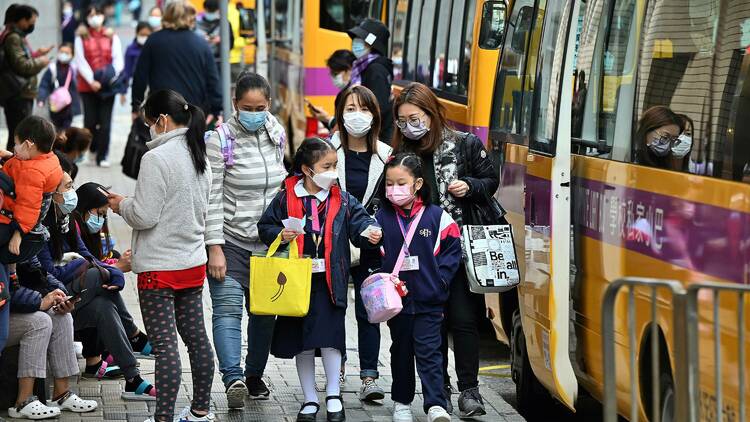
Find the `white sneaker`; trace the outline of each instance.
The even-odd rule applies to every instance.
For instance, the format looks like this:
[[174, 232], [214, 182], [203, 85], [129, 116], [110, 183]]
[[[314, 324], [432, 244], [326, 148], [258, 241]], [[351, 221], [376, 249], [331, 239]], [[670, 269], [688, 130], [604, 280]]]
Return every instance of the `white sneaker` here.
[[410, 404], [403, 404], [398, 402], [394, 402], [393, 422], [413, 422], [413, 416]]
[[104, 168], [109, 168], [111, 167], [111, 163], [110, 162], [106, 160], [102, 160], [98, 165], [99, 167]]
[[61, 410], [66, 410], [77, 413], [84, 413], [94, 411], [98, 407], [98, 403], [94, 400], [86, 400], [82, 399], [75, 394], [71, 393], [57, 401], [53, 402], [53, 407], [57, 407]]
[[42, 419], [55, 418], [60, 415], [60, 408], [47, 406], [41, 403], [36, 397], [32, 396], [27, 401], [22, 404], [21, 408], [12, 407], [8, 409], [8, 414], [9, 418], [38, 420]]
[[81, 163], [83, 165], [91, 166], [95, 166], [97, 161], [96, 157], [96, 153], [91, 152], [87, 152], [89, 153], [86, 153], [85, 157]]
[[431, 406], [428, 411], [428, 422], [451, 422], [451, 417], [443, 407], [437, 406]]
[[212, 422], [216, 421], [215, 415], [211, 412], [203, 416], [199, 417], [194, 416], [191, 412], [190, 406], [186, 406], [176, 418], [174, 418], [174, 422]]

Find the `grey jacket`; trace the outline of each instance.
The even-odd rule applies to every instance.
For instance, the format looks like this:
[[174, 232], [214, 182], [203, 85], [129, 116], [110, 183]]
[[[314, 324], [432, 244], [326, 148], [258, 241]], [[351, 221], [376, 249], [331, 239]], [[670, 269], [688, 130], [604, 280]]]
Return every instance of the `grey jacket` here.
[[163, 270], [168, 271], [189, 269], [205, 264], [207, 260], [204, 237], [206, 232], [206, 221], [211, 180], [211, 169], [209, 165], [203, 174], [196, 173], [185, 138], [186, 128], [177, 129], [157, 137], [147, 144], [150, 150], [143, 156], [134, 197], [125, 198], [120, 205], [120, 212], [125, 221], [133, 228], [132, 247], [132, 266], [135, 273]]
[[283, 163], [283, 149], [285, 138], [283, 128], [273, 116], [269, 114], [265, 126], [255, 133], [248, 132], [238, 121], [236, 117], [229, 119], [225, 124], [235, 139], [233, 154], [234, 164], [227, 167], [222, 153], [220, 139], [217, 132], [209, 132], [206, 141], [207, 153], [213, 174], [206, 239], [207, 245], [221, 245], [227, 241], [246, 250], [256, 250], [264, 247], [259, 241], [257, 223], [264, 211], [279, 191], [287, 173]]

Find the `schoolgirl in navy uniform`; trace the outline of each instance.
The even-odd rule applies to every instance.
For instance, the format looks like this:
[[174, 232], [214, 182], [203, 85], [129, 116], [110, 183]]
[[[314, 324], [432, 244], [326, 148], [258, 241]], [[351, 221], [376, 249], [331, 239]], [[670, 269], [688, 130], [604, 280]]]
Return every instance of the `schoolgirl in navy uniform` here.
[[[288, 242], [295, 238], [302, 254], [323, 260], [314, 265], [309, 312], [304, 318], [277, 317], [270, 353], [277, 357], [296, 360], [297, 370], [305, 398], [296, 421], [314, 421], [319, 408], [315, 385], [315, 350], [320, 349], [327, 380], [326, 391], [327, 421], [345, 421], [345, 414], [340, 393], [339, 375], [341, 360], [345, 347], [345, 317], [350, 260], [349, 240], [359, 248], [376, 248], [382, 237], [382, 230], [370, 229], [366, 238], [362, 234], [371, 226], [376, 226], [376, 222], [353, 196], [341, 190], [335, 183], [338, 176], [336, 170], [337, 156], [335, 148], [329, 141], [317, 138], [308, 138], [301, 144], [294, 158], [294, 175], [285, 180], [283, 190], [279, 192], [258, 222], [259, 238], [269, 246], [280, 233], [283, 241]], [[282, 221], [290, 217], [305, 218], [304, 234], [283, 227]]]
[[398, 277], [407, 285], [408, 293], [403, 299], [403, 309], [400, 314], [388, 321], [393, 343], [391, 347], [392, 395], [394, 402], [393, 421], [412, 421], [410, 406], [415, 394], [415, 382], [414, 367], [415, 359], [424, 395], [423, 408], [430, 421], [450, 421], [450, 415], [446, 412], [447, 400], [444, 389], [441, 346], [441, 330], [444, 308], [449, 296], [449, 287], [461, 260], [461, 252], [459, 228], [450, 215], [440, 207], [431, 203], [430, 188], [425, 184], [423, 162], [416, 154], [402, 153], [397, 155], [385, 165], [385, 198], [376, 218], [384, 233], [382, 252], [382, 271], [391, 273], [404, 244], [406, 234], [421, 213], [413, 238], [407, 249], [408, 253]]

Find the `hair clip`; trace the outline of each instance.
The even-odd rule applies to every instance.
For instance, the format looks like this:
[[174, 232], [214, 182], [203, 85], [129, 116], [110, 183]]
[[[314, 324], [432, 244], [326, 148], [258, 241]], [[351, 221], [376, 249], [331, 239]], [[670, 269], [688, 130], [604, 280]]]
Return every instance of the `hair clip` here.
[[186, 112], [188, 110], [189, 106], [187, 103], [185, 104], [184, 104], [183, 108]]

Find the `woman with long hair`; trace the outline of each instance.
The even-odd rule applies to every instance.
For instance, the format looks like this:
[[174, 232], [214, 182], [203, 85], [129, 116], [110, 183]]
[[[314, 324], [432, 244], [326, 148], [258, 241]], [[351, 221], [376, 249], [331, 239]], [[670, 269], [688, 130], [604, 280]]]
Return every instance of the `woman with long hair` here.
[[[498, 188], [499, 177], [480, 139], [475, 135], [456, 131], [448, 125], [443, 107], [429, 87], [419, 83], [412, 83], [404, 88], [396, 100], [394, 106], [394, 116], [399, 130], [395, 132], [392, 145], [396, 151], [414, 153], [421, 157], [425, 166], [425, 182], [429, 189], [433, 204], [440, 206], [451, 215], [459, 226], [482, 223], [472, 221], [472, 214], [467, 211], [472, 203], [485, 204]], [[454, 351], [460, 393], [458, 401], [460, 417], [466, 417], [485, 415], [484, 403], [478, 389], [479, 339], [477, 315], [484, 305], [482, 296], [469, 291], [463, 262], [450, 286], [450, 294], [446, 309], [446, 317], [444, 326], [453, 337]], [[451, 388], [447, 372], [448, 343], [446, 333], [443, 338], [443, 362], [446, 396], [449, 413], [452, 409], [450, 397]]]
[[172, 421], [180, 379], [173, 374], [181, 372], [177, 332], [188, 347], [193, 385], [192, 403], [181, 411], [179, 418], [185, 421], [212, 421], [216, 419], [209, 409], [214, 367], [212, 347], [205, 330], [202, 295], [207, 259], [205, 237], [211, 182], [211, 169], [208, 163], [204, 135], [206, 129], [205, 116], [199, 107], [189, 103], [176, 91], [160, 90], [151, 93], [142, 108], [143, 118], [150, 128], [151, 140], [147, 144], [149, 151], [143, 156], [134, 196], [126, 198], [116, 194], [109, 194], [110, 207], [133, 228], [132, 270], [137, 274], [141, 311], [157, 357], [156, 362], [157, 403], [155, 417], [148, 421]]

